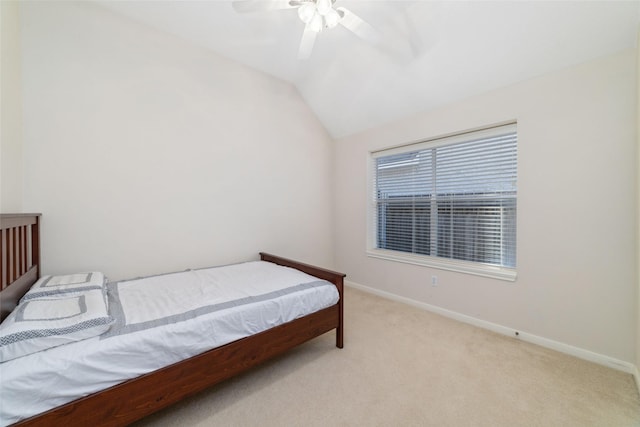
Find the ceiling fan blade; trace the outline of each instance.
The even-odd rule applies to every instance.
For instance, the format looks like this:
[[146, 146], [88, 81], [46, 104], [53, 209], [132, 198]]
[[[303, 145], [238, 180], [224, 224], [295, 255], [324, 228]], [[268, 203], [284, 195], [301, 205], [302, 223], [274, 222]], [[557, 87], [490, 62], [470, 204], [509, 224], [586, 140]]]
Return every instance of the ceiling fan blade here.
[[237, 0], [232, 2], [232, 6], [236, 12], [241, 13], [261, 12], [284, 9], [288, 9], [297, 7], [304, 3], [304, 1], [292, 0]]
[[341, 17], [339, 23], [351, 31], [357, 36], [381, 51], [396, 58], [403, 60], [409, 60], [417, 56], [416, 52], [419, 46], [413, 46], [410, 40], [388, 32], [384, 34], [347, 9], [340, 7], [336, 9]]
[[309, 58], [313, 49], [315, 42], [316, 37], [318, 33], [310, 29], [310, 25], [307, 24], [303, 33], [299, 49], [298, 56], [299, 59], [304, 60]]
[[339, 23], [352, 32], [357, 36], [367, 42], [375, 46], [381, 43], [382, 39], [381, 33], [354, 13], [343, 7], [339, 7], [335, 9], [341, 16]]

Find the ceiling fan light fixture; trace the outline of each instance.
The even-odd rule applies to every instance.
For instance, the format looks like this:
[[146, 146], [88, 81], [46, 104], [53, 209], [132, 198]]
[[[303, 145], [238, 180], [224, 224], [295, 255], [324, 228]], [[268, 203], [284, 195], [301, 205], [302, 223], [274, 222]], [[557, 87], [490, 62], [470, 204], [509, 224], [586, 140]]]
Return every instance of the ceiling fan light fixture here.
[[319, 14], [325, 16], [329, 11], [333, 10], [332, 7], [332, 1], [330, 0], [316, 0], [316, 7]]
[[325, 24], [327, 28], [333, 28], [338, 25], [339, 21], [340, 21], [341, 17], [337, 11], [332, 8], [324, 15]]

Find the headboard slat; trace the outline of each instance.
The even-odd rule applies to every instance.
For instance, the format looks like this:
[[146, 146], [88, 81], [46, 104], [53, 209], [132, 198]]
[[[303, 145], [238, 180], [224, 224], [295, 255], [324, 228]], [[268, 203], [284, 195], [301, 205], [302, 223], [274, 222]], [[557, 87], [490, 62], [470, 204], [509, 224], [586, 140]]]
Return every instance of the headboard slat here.
[[17, 262], [18, 267], [16, 271], [17, 271], [17, 277], [21, 276], [25, 271], [24, 258], [24, 253], [26, 249], [24, 246], [24, 226], [22, 226], [17, 228], [17, 247], [18, 251]]
[[16, 228], [13, 228], [9, 230], [10, 232], [10, 249], [9, 253], [10, 261], [10, 282], [14, 282], [17, 278], [16, 269], [17, 265], [16, 264]]
[[21, 242], [22, 250], [21, 254], [22, 262], [22, 266], [20, 274], [22, 275], [26, 273], [29, 266], [28, 254], [28, 250], [29, 246], [27, 237], [28, 235], [28, 226], [22, 226], [21, 229], [22, 237]]

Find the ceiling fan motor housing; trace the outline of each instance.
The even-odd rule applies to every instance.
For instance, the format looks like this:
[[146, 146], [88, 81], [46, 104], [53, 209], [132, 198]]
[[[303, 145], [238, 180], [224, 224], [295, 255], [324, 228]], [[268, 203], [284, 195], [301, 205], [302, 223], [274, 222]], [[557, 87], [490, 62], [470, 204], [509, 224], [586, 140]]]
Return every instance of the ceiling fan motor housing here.
[[300, 5], [298, 9], [298, 14], [301, 20], [312, 30], [319, 33], [324, 28], [334, 28], [339, 22], [342, 16], [333, 7], [333, 0], [313, 0]]

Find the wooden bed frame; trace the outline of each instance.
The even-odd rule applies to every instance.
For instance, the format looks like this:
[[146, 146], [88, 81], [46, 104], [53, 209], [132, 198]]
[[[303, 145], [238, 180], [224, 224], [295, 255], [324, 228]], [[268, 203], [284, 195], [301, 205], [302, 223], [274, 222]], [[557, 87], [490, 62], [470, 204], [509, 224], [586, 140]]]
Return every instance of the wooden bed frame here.
[[[344, 274], [264, 253], [259, 253], [262, 260], [293, 268], [334, 283], [341, 298], [336, 305], [249, 337], [244, 338], [158, 370], [127, 381], [18, 422], [15, 426], [84, 425], [95, 426], [122, 426], [133, 422], [246, 370], [307, 341], [334, 329], [336, 330], [336, 347], [343, 348], [343, 286]], [[14, 308], [21, 297], [40, 276], [39, 231], [40, 214], [0, 214], [2, 271], [2, 289], [0, 296], [2, 303], [2, 319]]]

